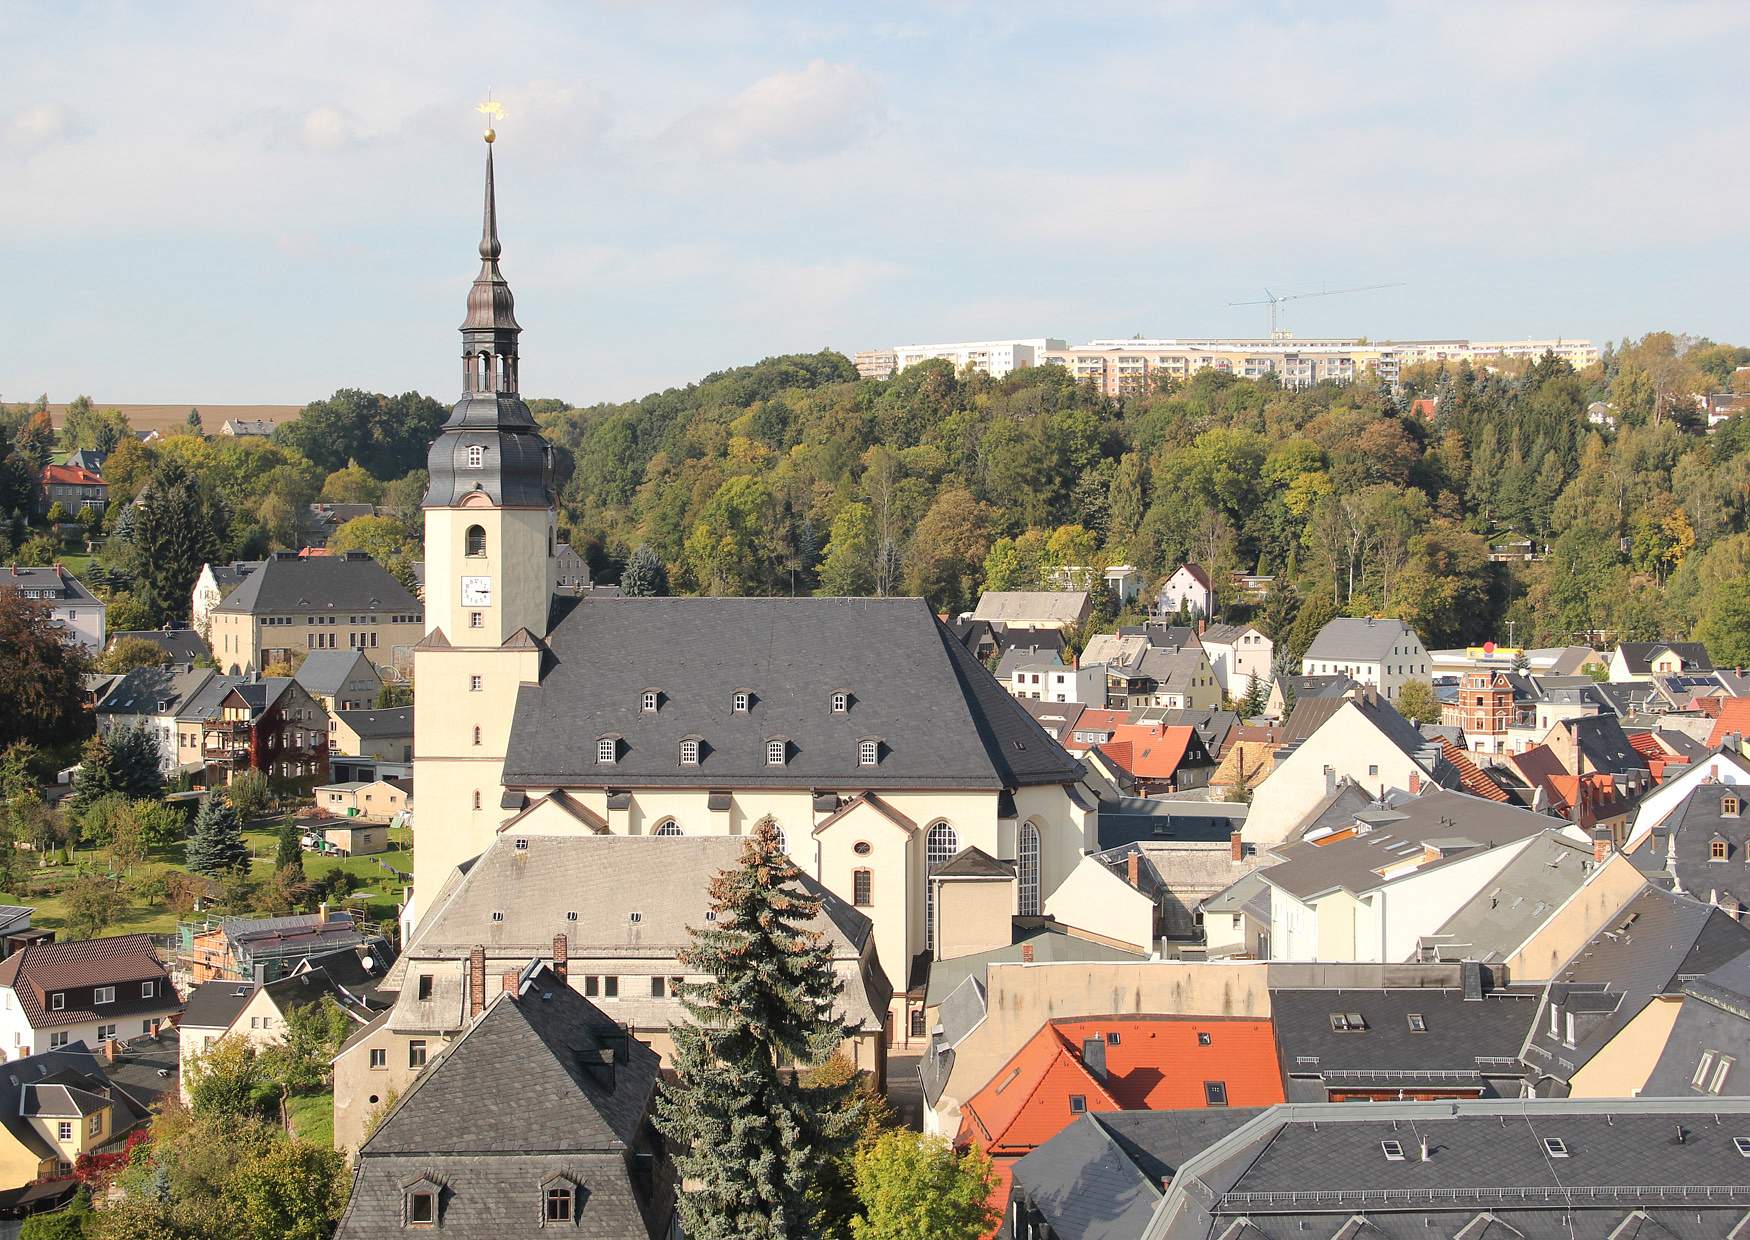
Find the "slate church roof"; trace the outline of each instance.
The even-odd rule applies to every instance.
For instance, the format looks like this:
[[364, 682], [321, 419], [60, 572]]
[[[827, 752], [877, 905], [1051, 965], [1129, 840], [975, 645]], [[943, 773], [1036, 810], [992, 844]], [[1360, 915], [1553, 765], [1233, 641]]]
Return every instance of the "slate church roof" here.
[[[922, 788], [991, 789], [1074, 782], [1080, 767], [951, 635], [921, 599], [701, 598], [582, 599], [562, 616], [547, 640], [548, 656], [541, 681], [519, 691], [503, 779], [507, 786]], [[875, 766], [860, 766], [857, 753], [863, 740], [877, 740], [881, 757]], [[682, 739], [700, 740], [700, 761], [691, 767], [678, 761]], [[597, 740], [612, 737], [617, 745], [614, 763], [598, 763]], [[778, 740], [786, 745], [784, 765], [767, 765], [768, 743]], [[658, 694], [657, 710], [642, 709], [647, 690]], [[832, 710], [836, 693], [849, 697], [846, 711]], [[749, 695], [745, 713], [733, 709], [737, 693]]]

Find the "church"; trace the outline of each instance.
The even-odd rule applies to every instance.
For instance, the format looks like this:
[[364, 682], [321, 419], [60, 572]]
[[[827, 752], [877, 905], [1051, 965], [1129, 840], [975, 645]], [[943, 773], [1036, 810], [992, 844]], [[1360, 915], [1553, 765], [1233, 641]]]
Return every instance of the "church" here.
[[[480, 270], [469, 292], [463, 336], [462, 395], [429, 452], [429, 488], [423, 500], [426, 574], [425, 634], [414, 650], [417, 819], [413, 888], [403, 922], [411, 930], [454, 872], [484, 853], [511, 823], [517, 836], [585, 833], [661, 837], [742, 835], [764, 817], [774, 820], [797, 866], [872, 921], [880, 966], [894, 984], [887, 1036], [894, 1045], [922, 1038], [921, 967], [937, 944], [936, 895], [954, 874], [930, 875], [964, 850], [976, 848], [1015, 877], [1003, 890], [1012, 914], [1037, 915], [1094, 840], [1094, 798], [1079, 786], [1080, 768], [917, 598], [573, 598], [555, 594], [557, 536], [550, 450], [520, 394], [519, 331], [511, 290], [500, 268], [491, 134], [488, 130]], [[642, 879], [655, 886], [668, 880], [659, 862]]]

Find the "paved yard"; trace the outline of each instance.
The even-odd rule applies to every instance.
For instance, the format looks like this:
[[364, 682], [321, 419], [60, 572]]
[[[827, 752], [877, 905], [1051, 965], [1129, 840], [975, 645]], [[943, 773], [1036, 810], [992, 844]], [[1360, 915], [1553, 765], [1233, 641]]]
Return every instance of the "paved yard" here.
[[914, 1130], [922, 1131], [924, 1105], [919, 1068], [921, 1058], [919, 1054], [890, 1054], [888, 1061], [887, 1097], [904, 1125]]

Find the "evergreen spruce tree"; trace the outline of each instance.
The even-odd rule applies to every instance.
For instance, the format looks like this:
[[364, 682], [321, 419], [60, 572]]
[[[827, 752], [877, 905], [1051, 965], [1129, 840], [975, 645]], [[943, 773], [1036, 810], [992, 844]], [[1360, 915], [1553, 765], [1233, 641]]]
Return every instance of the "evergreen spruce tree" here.
[[665, 1088], [657, 1104], [657, 1127], [674, 1143], [676, 1167], [697, 1189], [681, 1196], [679, 1209], [691, 1240], [772, 1240], [811, 1234], [818, 1177], [858, 1136], [862, 1109], [851, 1083], [803, 1085], [794, 1066], [825, 1062], [848, 1031], [833, 1015], [839, 987], [823, 936], [807, 927], [821, 907], [780, 845], [776, 826], [767, 818], [748, 837], [739, 866], [716, 875], [711, 888], [715, 925], [690, 929], [693, 942], [681, 956], [689, 969], [710, 979], [684, 986], [681, 997], [691, 1022], [673, 1027], [675, 1084]]
[[627, 596], [645, 597], [666, 595], [668, 591], [666, 570], [661, 560], [649, 546], [641, 545], [630, 556], [622, 573], [620, 584], [622, 593]]
[[108, 739], [100, 733], [90, 737], [82, 747], [80, 767], [75, 777], [74, 790], [74, 802], [82, 811], [102, 797], [122, 790], [122, 779], [116, 755]]
[[244, 869], [248, 861], [248, 851], [241, 838], [241, 824], [237, 812], [221, 794], [209, 793], [202, 803], [196, 819], [194, 836], [187, 842], [186, 853], [188, 868], [197, 873], [211, 877], [221, 877], [227, 873]]
[[108, 741], [113, 756], [116, 789], [132, 799], [154, 799], [162, 794], [164, 783], [158, 739], [143, 726], [119, 729]]
[[293, 819], [287, 818], [280, 826], [277, 837], [277, 849], [274, 865], [276, 872], [291, 866], [301, 879], [303, 875], [303, 853], [299, 836], [299, 831]]

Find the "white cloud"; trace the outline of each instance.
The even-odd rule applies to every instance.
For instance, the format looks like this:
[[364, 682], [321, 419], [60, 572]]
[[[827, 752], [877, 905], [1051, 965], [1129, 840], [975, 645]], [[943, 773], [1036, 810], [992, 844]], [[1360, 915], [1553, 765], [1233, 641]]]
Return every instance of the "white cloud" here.
[[855, 66], [816, 60], [800, 71], [782, 71], [762, 78], [732, 98], [696, 109], [673, 125], [663, 139], [716, 157], [765, 159], [796, 162], [842, 151], [860, 144], [878, 132], [886, 117], [879, 86], [872, 77]]
[[85, 127], [72, 111], [61, 103], [40, 103], [25, 108], [14, 116], [6, 129], [11, 142], [27, 148], [48, 146], [70, 141], [83, 135], [86, 131]]

